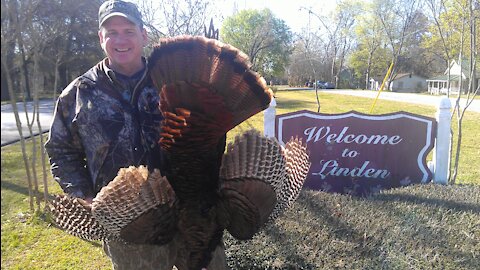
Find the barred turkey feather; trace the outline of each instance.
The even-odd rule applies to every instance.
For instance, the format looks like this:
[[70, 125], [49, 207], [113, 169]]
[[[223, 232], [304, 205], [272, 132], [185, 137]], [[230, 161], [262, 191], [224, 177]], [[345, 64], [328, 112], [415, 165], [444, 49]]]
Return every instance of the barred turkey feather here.
[[160, 205], [164, 208], [166, 212], [170, 211], [174, 198], [174, 193], [165, 177], [162, 177], [159, 170], [156, 169], [150, 174], [146, 166], [137, 167], [131, 166], [128, 168], [124, 168], [120, 169], [117, 176], [107, 186], [103, 187], [93, 200], [92, 205], [92, 212], [94, 217], [99, 222], [105, 226], [107, 230], [117, 236], [119, 236], [122, 229], [138, 217], [150, 210]]
[[221, 209], [227, 213], [222, 213], [227, 219], [226, 228], [231, 235], [237, 239], [242, 240], [251, 239], [255, 233], [257, 233], [266, 222], [276, 203], [276, 198], [275, 193], [272, 188], [268, 183], [253, 179], [244, 178], [242, 179], [235, 179], [222, 183], [221, 191], [223, 200], [220, 204], [224, 204]]
[[303, 143], [301, 139], [295, 138], [288, 141], [283, 149], [283, 155], [286, 161], [286, 170], [288, 175], [288, 179], [282, 183], [281, 189], [279, 193], [280, 195], [277, 204], [269, 220], [272, 221], [278, 217], [293, 204], [299, 195], [311, 165], [309, 159], [309, 155], [306, 148], [306, 144]]
[[[166, 178], [162, 177], [159, 170], [154, 170], [150, 173], [145, 166], [136, 167], [131, 166], [119, 170], [117, 177], [101, 190], [93, 200], [92, 204], [88, 205], [80, 199], [61, 195], [57, 195], [55, 199], [51, 201], [51, 211], [55, 219], [55, 223], [61, 228], [74, 235], [86, 240], [115, 240], [138, 243], [165, 243], [172, 238], [176, 223], [174, 212], [175, 195]], [[154, 224], [147, 226], [150, 216], [163, 217], [160, 219], [156, 218]], [[147, 220], [139, 225], [137, 219]], [[147, 235], [151, 237], [134, 237], [136, 235]]]
[[50, 201], [49, 210], [54, 219], [54, 223], [61, 229], [75, 236], [85, 240], [92, 241], [99, 240], [114, 239], [113, 235], [106, 230], [91, 214], [91, 207], [86, 204], [82, 199], [71, 197], [67, 195], [55, 195], [53, 199]]
[[305, 148], [299, 140], [292, 140], [283, 148], [276, 139], [262, 136], [256, 131], [249, 131], [235, 138], [235, 143], [229, 145], [223, 158], [220, 173], [221, 180], [220, 193], [222, 197], [222, 210], [228, 212], [221, 215], [227, 216], [229, 220], [226, 227], [230, 234], [236, 238], [243, 240], [252, 238], [254, 234], [258, 232], [263, 225], [276, 218], [295, 201], [302, 187], [309, 168], [308, 155]]
[[286, 164], [285, 160], [282, 156], [282, 150], [281, 146], [276, 139], [263, 136], [256, 130], [250, 130], [240, 135], [236, 136], [235, 142], [228, 145], [227, 150], [223, 157], [222, 164], [220, 171], [220, 177], [225, 180], [243, 178], [254, 178], [267, 183], [273, 187], [276, 192], [279, 191], [284, 179], [289, 178], [285, 170]]

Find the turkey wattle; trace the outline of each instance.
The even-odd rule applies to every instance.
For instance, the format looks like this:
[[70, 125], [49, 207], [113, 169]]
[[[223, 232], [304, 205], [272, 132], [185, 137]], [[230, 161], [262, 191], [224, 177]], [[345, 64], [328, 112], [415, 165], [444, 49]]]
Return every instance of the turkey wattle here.
[[246, 55], [230, 45], [204, 37], [181, 36], [162, 40], [154, 49], [148, 61], [151, 77], [161, 96], [160, 108], [165, 118], [159, 143], [168, 166], [160, 170], [149, 170], [142, 166], [121, 169], [117, 177], [99, 192], [91, 205], [85, 204], [82, 200], [59, 195], [52, 202], [51, 210], [58, 226], [76, 236], [90, 240], [106, 239], [136, 243], [163, 244], [171, 240], [176, 233], [180, 233], [187, 245], [188, 269], [200, 269], [207, 266], [215, 249], [221, 242], [225, 228], [233, 236], [239, 239], [249, 239], [268, 222], [276, 218], [295, 201], [301, 189], [310, 165], [306, 147], [299, 139], [293, 139], [283, 147], [274, 139], [261, 136], [257, 131], [249, 131], [239, 136], [225, 149], [226, 132], [269, 106], [272, 95], [263, 78], [253, 71]]

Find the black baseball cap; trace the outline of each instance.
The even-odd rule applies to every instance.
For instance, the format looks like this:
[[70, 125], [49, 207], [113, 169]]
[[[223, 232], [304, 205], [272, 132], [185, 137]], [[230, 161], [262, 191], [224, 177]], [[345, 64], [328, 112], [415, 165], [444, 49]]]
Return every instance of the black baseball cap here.
[[101, 5], [99, 9], [98, 15], [99, 21], [99, 29], [105, 21], [110, 18], [114, 16], [120, 16], [124, 17], [137, 25], [142, 28], [143, 26], [142, 16], [137, 7], [135, 3], [119, 0], [108, 0]]

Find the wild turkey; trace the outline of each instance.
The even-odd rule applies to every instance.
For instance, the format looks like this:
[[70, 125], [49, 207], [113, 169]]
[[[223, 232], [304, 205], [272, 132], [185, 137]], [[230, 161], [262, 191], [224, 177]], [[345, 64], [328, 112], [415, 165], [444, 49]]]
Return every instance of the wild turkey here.
[[163, 244], [171, 240], [175, 233], [180, 233], [187, 244], [188, 269], [200, 269], [206, 267], [211, 259], [211, 254], [220, 243], [225, 229], [233, 236], [239, 239], [250, 239], [268, 222], [276, 218], [295, 201], [301, 189], [310, 165], [305, 145], [301, 140], [293, 139], [282, 147], [276, 139], [263, 137], [256, 131], [249, 131], [237, 137], [224, 154], [226, 132], [267, 107], [271, 101], [272, 93], [261, 76], [253, 71], [246, 55], [232, 46], [204, 37], [181, 36], [162, 40], [155, 48], [149, 59], [151, 77], [161, 96], [160, 108], [164, 116], [160, 145], [168, 164], [167, 169], [149, 171], [145, 166], [120, 169], [117, 177], [100, 191], [91, 205], [84, 204], [81, 200], [59, 195], [52, 202], [52, 212], [59, 227], [79, 237], [86, 239], [109, 239], [137, 243]]

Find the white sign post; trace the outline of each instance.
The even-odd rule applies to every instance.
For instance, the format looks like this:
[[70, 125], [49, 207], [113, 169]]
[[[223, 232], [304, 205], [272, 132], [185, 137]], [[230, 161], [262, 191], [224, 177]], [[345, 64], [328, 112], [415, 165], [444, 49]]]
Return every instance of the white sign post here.
[[449, 155], [450, 148], [451, 126], [451, 115], [450, 111], [451, 107], [451, 101], [446, 97], [441, 99], [436, 116], [437, 124], [437, 134], [433, 157], [434, 169], [434, 175], [433, 179], [434, 183], [441, 184], [447, 184], [449, 171], [450, 159], [450, 153]]

